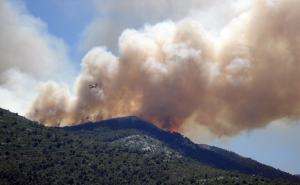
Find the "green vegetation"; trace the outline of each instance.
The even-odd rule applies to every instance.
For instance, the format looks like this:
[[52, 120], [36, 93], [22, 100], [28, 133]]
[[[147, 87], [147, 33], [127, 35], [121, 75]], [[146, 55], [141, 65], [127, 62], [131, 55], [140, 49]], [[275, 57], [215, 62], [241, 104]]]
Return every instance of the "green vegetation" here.
[[18, 184], [23, 185], [35, 184], [39, 185], [48, 184], [128, 184], [156, 184], [209, 184], [213, 185], [224, 184], [232, 185], [269, 184], [294, 184], [283, 180], [271, 180], [262, 177], [245, 175], [237, 173], [215, 169], [190, 159], [184, 157], [175, 151], [169, 148], [158, 140], [145, 135], [138, 130], [132, 129], [114, 130], [107, 127], [100, 127], [91, 131], [87, 130], [69, 131], [59, 128], [48, 128], [31, 121], [5, 110], [0, 109], [0, 185]]

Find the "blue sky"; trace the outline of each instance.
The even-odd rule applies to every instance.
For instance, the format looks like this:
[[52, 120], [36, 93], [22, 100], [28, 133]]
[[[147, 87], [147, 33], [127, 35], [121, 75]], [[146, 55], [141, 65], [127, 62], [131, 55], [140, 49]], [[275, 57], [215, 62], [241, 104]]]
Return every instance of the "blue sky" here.
[[85, 4], [84, 1], [77, 1], [79, 0], [72, 1], [68, 0], [64, 1], [54, 0], [41, 1], [37, 0], [26, 0], [26, 5], [29, 12], [34, 16], [40, 19], [46, 23], [48, 27], [48, 30], [51, 34], [61, 38], [66, 42], [69, 48], [70, 56], [73, 62], [79, 62], [84, 54], [79, 48], [80, 40], [85, 29], [92, 20], [93, 14], [92, 8]]
[[298, 174], [300, 170], [298, 163], [300, 154], [300, 149], [299, 144], [300, 138], [299, 134], [300, 128], [300, 124], [296, 123], [291, 126], [285, 125], [278, 123], [274, 123], [265, 128], [259, 129], [249, 132], [250, 133], [245, 132], [226, 141], [216, 140], [210, 144], [218, 146], [235, 152], [246, 157], [251, 157], [251, 158], [269, 165], [282, 170], [287, 171], [293, 174]]
[[[46, 25], [48, 34], [53, 36], [62, 40], [68, 51], [66, 55], [69, 61], [70, 65], [74, 67], [76, 72], [79, 72], [82, 58], [91, 47], [104, 45], [114, 53], [118, 54], [118, 38], [124, 29], [129, 28], [141, 28], [145, 23], [152, 24], [161, 21], [170, 19], [176, 21], [189, 14], [191, 9], [194, 9], [193, 3], [188, 3], [183, 7], [175, 4], [168, 12], [166, 8], [157, 7], [154, 2], [147, 4], [148, 9], [137, 3], [127, 7], [122, 8], [123, 4], [117, 0], [110, 1], [104, 0], [73, 0], [67, 0], [63, 1], [59, 0], [25, 0], [25, 5], [29, 15], [39, 19]], [[286, 124], [275, 122], [264, 128], [256, 129], [249, 132], [243, 132], [231, 138], [225, 139], [213, 139], [207, 143], [225, 148], [267, 164], [294, 174], [300, 173], [300, 148], [298, 143], [300, 140], [300, 125], [298, 122], [291, 124]], [[217, 35], [219, 29], [227, 23], [236, 14], [228, 14], [224, 8], [219, 6], [213, 8], [212, 1], [209, 3], [204, 0], [197, 4], [199, 10], [208, 9], [208, 13], [201, 13], [200, 16], [204, 26], [213, 33]], [[212, 24], [210, 20], [220, 16], [218, 23]], [[22, 1], [13, 1], [18, 4]], [[136, 1], [129, 0], [131, 3]], [[192, 14], [198, 14], [192, 11]]]

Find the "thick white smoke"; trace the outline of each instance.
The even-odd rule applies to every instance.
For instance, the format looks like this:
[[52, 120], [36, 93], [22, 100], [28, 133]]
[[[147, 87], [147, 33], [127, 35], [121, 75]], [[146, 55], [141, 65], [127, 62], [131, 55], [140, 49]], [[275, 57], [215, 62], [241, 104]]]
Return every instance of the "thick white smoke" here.
[[24, 5], [13, 1], [0, 0], [0, 22], [1, 26], [0, 31], [0, 92], [1, 101], [0, 104], [2, 108], [6, 108], [21, 113], [25, 113], [24, 111], [28, 110], [33, 100], [37, 93], [37, 86], [40, 81], [52, 78], [59, 78], [55, 74], [61, 73], [61, 68], [66, 67], [68, 62], [67, 51], [63, 41], [48, 34], [46, 29], [46, 25], [40, 20], [29, 15]]
[[66, 124], [75, 124], [89, 120], [95, 120], [125, 115], [135, 115], [151, 120], [161, 128], [180, 130], [192, 122], [208, 129], [213, 133], [220, 136], [230, 136], [246, 130], [263, 127], [272, 121], [283, 118], [298, 119], [300, 115], [300, 22], [300, 1], [296, 0], [254, 0], [250, 9], [236, 18], [222, 32], [220, 36], [216, 38], [203, 29], [201, 22], [187, 18], [178, 22], [167, 21], [151, 26], [146, 26], [140, 30], [126, 29], [119, 38], [119, 57], [115, 56], [104, 48], [95, 48], [84, 57], [81, 72], [76, 81], [73, 94], [66, 89], [52, 82], [44, 85], [28, 116], [49, 125]]
[[219, 30], [225, 26], [234, 18], [249, 7], [249, 3], [251, 0], [213, 0], [157, 0], [153, 1], [145, 0], [100, 0], [102, 1], [92, 0], [95, 10], [96, 16], [86, 28], [82, 35], [82, 39], [80, 47], [82, 50], [87, 51], [96, 46], [105, 45], [110, 50], [117, 54], [118, 46], [118, 38], [125, 29], [133, 27], [136, 28], [142, 27], [145, 23], [152, 24], [163, 21], [167, 19], [175, 21], [179, 21], [184, 17], [190, 17], [200, 22], [207, 30], [216, 34]]

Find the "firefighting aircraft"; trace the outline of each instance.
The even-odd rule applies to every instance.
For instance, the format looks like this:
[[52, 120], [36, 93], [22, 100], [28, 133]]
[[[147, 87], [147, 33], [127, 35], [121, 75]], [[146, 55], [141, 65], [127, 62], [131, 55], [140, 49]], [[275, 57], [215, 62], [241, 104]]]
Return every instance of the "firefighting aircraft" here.
[[96, 83], [94, 84], [89, 84], [89, 88], [91, 89], [99, 87], [98, 86], [98, 84]]

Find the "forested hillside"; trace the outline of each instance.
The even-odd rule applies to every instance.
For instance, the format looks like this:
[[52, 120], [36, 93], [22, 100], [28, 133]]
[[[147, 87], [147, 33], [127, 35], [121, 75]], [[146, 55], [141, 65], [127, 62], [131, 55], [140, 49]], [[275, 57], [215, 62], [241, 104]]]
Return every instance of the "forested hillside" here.
[[184, 155], [168, 144], [154, 136], [139, 129], [128, 128], [116, 129], [116, 127], [103, 126], [87, 129], [83, 129], [79, 127], [69, 128], [48, 128], [19, 116], [6, 110], [0, 109], [0, 184], [6, 185], [11, 184], [36, 184], [40, 185], [47, 184], [136, 184], [250, 184], [298, 184], [285, 180], [271, 180], [262, 176], [245, 175], [241, 173], [216, 169]]

